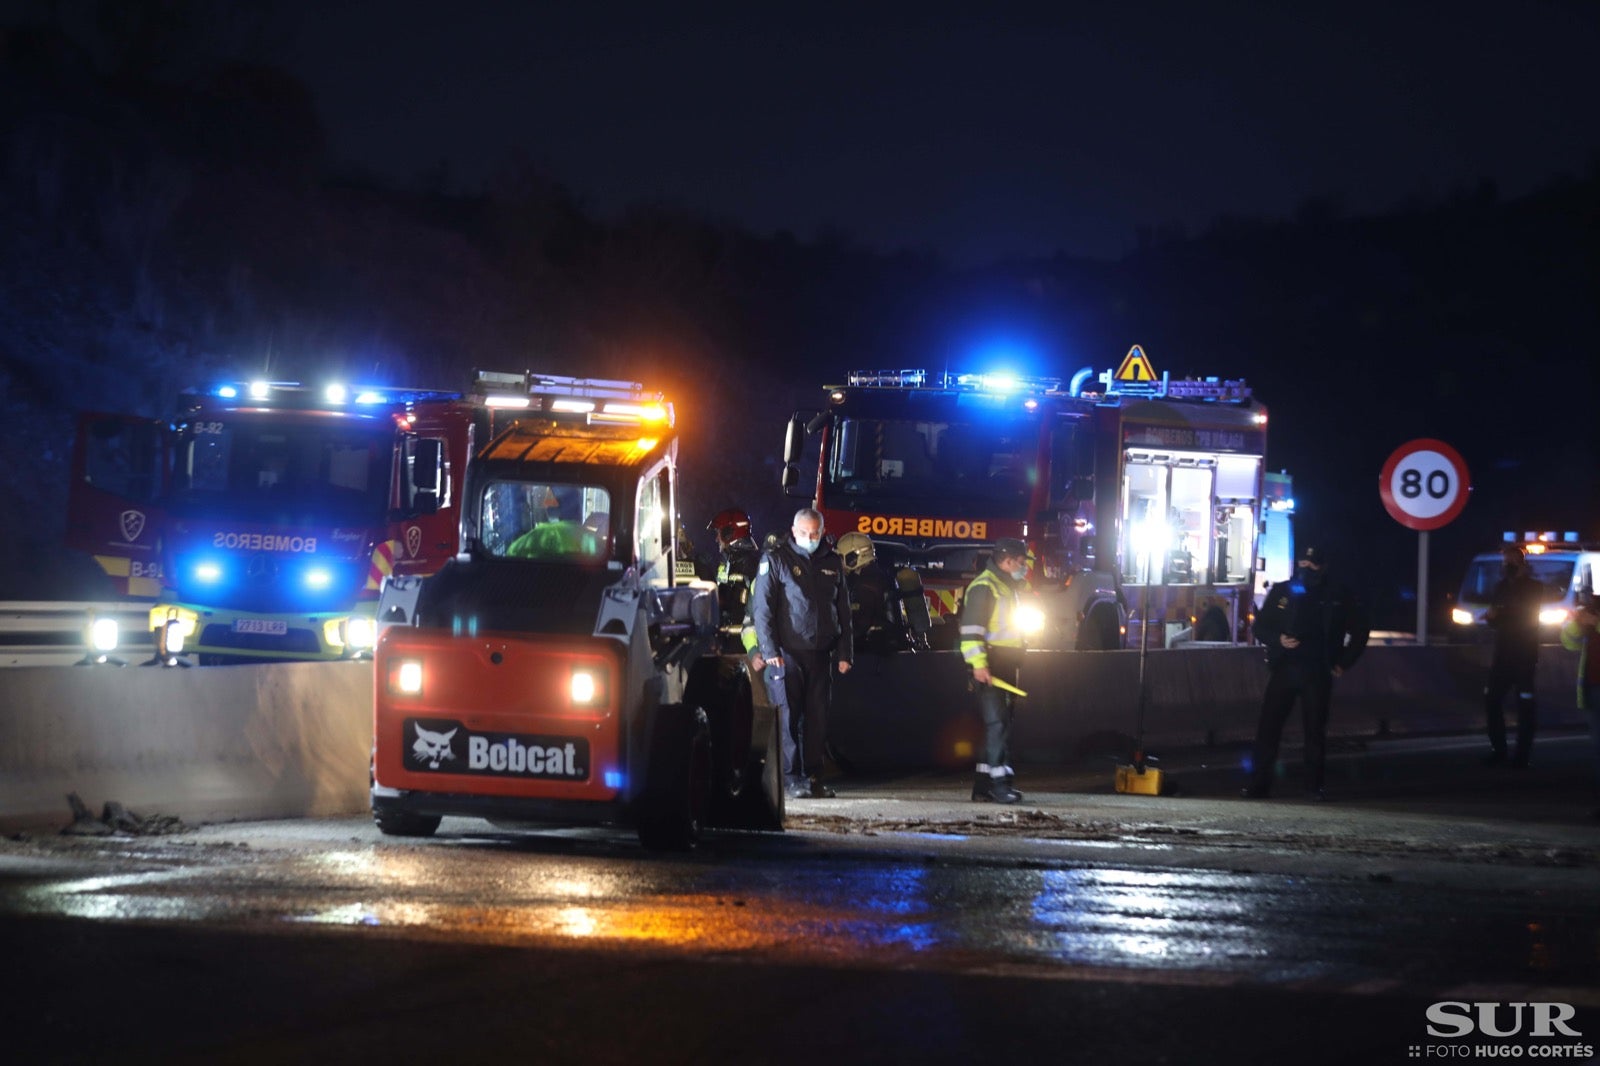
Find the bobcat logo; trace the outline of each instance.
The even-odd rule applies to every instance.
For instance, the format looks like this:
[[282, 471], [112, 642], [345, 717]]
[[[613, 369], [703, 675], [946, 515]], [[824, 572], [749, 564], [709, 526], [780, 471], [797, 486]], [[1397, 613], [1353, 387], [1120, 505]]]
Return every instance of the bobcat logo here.
[[122, 511], [119, 517], [121, 531], [125, 541], [131, 542], [137, 541], [147, 523], [144, 513], [133, 510]]
[[447, 732], [438, 732], [427, 730], [418, 725], [414, 725], [417, 737], [413, 745], [413, 752], [418, 761], [428, 762], [428, 769], [439, 769], [442, 761], [456, 759], [451, 747], [451, 739], [458, 730], [454, 728]]
[[422, 532], [419, 526], [413, 526], [406, 529], [406, 546], [409, 557], [414, 558], [419, 554]]

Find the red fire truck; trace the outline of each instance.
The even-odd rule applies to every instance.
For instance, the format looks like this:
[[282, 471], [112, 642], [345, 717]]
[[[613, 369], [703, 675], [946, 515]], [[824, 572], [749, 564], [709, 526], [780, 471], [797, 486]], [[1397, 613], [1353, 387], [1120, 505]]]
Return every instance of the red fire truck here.
[[197, 653], [201, 662], [343, 659], [371, 653], [375, 604], [385, 577], [431, 574], [455, 553], [458, 544], [459, 486], [475, 441], [488, 439], [495, 413], [481, 393], [487, 372], [479, 372], [476, 394], [432, 390], [305, 386], [290, 382], [226, 382], [184, 393], [168, 421], [105, 413], [80, 416], [69, 497], [68, 546], [93, 557], [122, 596], [154, 599], [149, 621], [164, 661], [178, 662], [180, 654]]
[[[1129, 627], [1150, 619], [1150, 647], [1187, 639], [1239, 642], [1247, 635], [1262, 509], [1267, 412], [1241, 380], [1169, 380], [1136, 345], [1115, 371], [1082, 370], [1070, 380], [899, 370], [850, 373], [844, 385], [828, 387], [824, 409], [795, 413], [786, 439], [783, 485], [790, 495], [809, 495], [834, 536], [853, 531], [871, 536], [877, 560], [908, 590], [920, 579], [932, 619], [932, 646], [953, 647], [961, 592], [1000, 536], [1024, 538], [1035, 557], [1029, 571], [1048, 623], [1036, 646], [1061, 649], [1121, 648]], [[801, 470], [815, 455], [815, 482], [802, 485]]]

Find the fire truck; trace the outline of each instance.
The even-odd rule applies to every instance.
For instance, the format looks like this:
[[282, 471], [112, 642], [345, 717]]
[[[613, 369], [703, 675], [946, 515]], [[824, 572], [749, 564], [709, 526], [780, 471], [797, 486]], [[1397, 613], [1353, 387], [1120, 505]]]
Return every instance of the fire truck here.
[[[1190, 639], [1237, 642], [1247, 639], [1262, 513], [1267, 412], [1242, 380], [1174, 380], [1156, 373], [1143, 349], [1135, 345], [1119, 367], [1097, 375], [1087, 367], [1069, 380], [903, 370], [851, 372], [843, 385], [827, 387], [824, 407], [792, 415], [784, 448], [783, 488], [791, 495], [808, 495], [834, 536], [853, 531], [871, 536], [877, 562], [892, 573], [895, 586], [909, 593], [920, 585], [931, 621], [929, 642], [935, 649], [955, 646], [961, 594], [999, 537], [1022, 538], [1032, 551], [1029, 578], [1048, 622], [1033, 644], [1046, 649], [1108, 650], [1145, 637], [1157, 648]], [[801, 471], [815, 454], [815, 482], [802, 484]], [[911, 601], [904, 619], [915, 628], [921, 605]]]
[[371, 655], [375, 604], [385, 577], [432, 574], [457, 550], [459, 482], [475, 439], [485, 438], [494, 414], [481, 398], [440, 390], [327, 387], [316, 389], [294, 382], [238, 381], [185, 391], [168, 420], [99, 413], [80, 415], [69, 497], [67, 546], [94, 557], [120, 596], [155, 600], [148, 617], [163, 662], [188, 665], [180, 656], [196, 653], [201, 663], [288, 660], [336, 660]]
[[588, 824], [631, 824], [647, 848], [691, 848], [707, 824], [781, 830], [784, 811], [776, 714], [754, 701], [743, 657], [718, 654], [719, 606], [713, 583], [682, 581], [676, 562], [677, 439], [672, 405], [636, 383], [526, 377], [501, 380], [486, 402], [516, 408], [514, 419], [478, 449], [467, 469], [460, 499], [461, 550], [430, 578], [388, 582], [379, 610], [384, 624], [376, 647], [371, 805], [378, 828], [389, 835], [430, 836], [445, 816], [475, 816], [506, 827]]

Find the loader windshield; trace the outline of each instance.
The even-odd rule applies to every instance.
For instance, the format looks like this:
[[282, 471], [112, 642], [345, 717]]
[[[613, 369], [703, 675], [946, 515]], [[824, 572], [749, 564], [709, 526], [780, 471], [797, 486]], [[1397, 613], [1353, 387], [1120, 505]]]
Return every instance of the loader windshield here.
[[480, 537], [484, 549], [494, 556], [549, 561], [586, 561], [603, 559], [609, 556], [611, 496], [603, 486], [579, 483], [537, 483], [514, 480], [491, 480], [484, 485], [479, 503]]

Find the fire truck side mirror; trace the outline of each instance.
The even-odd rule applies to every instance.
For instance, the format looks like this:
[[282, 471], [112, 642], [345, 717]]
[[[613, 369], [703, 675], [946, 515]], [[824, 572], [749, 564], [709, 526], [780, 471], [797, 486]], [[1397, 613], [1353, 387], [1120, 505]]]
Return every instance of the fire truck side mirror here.
[[808, 429], [807, 423], [813, 412], [796, 412], [789, 420], [786, 432], [783, 457], [784, 464], [793, 464], [800, 461], [804, 447], [804, 439]]
[[780, 480], [781, 488], [787, 493], [799, 484], [799, 471], [793, 464], [787, 464], [782, 468]]

